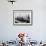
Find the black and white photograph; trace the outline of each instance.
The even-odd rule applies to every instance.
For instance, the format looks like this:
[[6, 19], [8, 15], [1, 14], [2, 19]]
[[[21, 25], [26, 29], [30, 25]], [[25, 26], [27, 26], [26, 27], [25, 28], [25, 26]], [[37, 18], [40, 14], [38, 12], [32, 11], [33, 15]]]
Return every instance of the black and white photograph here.
[[31, 24], [31, 17], [32, 13], [31, 15], [32, 11], [30, 10], [14, 10], [13, 13], [13, 24]]

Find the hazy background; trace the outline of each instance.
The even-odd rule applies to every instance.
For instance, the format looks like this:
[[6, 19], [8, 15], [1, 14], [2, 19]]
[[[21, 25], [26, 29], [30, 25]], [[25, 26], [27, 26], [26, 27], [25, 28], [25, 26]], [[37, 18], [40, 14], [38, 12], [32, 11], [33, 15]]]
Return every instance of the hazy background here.
[[[5, 41], [8, 40], [15, 40], [15, 38], [16, 38], [18, 33], [21, 32], [25, 32], [31, 35], [30, 37], [34, 40], [41, 41], [41, 40], [45, 41], [46, 39], [46, 0], [16, 0], [16, 1], [13, 5], [9, 2], [7, 1], [9, 0], [0, 0], [0, 41], [5, 40]], [[17, 26], [15, 25], [14, 27], [13, 22], [13, 10], [33, 10], [33, 25], [31, 26]]]

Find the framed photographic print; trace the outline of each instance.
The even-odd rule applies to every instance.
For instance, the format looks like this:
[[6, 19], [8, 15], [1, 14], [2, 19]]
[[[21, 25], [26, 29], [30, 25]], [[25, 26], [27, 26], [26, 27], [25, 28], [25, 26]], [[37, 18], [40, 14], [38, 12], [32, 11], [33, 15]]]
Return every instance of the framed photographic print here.
[[19, 25], [17, 24], [22, 25], [30, 25], [28, 24], [32, 25], [32, 10], [13, 10], [13, 24], [15, 25]]

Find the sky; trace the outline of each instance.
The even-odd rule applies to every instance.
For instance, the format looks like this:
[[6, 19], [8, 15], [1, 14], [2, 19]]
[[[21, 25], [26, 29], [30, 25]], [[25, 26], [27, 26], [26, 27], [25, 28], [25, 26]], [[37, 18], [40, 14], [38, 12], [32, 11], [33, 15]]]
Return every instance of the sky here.
[[[13, 5], [9, 2], [7, 1], [9, 0], [0, 0], [0, 41], [5, 40], [5, 41], [10, 40], [15, 40], [16, 39], [18, 34], [20, 33], [18, 32], [25, 32], [27, 34], [32, 35], [30, 36], [32, 39], [33, 40], [41, 41], [41, 40], [45, 41], [46, 39], [46, 0], [16, 0], [16, 1]], [[31, 16], [33, 16], [32, 21], [33, 22], [32, 25], [33, 26], [29, 25], [30, 26], [23, 25], [25, 26], [21, 25], [19, 26], [13, 25], [13, 10], [32, 10], [33, 11], [33, 15]]]

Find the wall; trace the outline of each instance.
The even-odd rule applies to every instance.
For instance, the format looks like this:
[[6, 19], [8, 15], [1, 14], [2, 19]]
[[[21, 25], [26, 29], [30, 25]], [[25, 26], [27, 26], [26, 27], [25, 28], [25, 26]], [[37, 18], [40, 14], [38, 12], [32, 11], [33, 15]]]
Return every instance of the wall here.
[[[9, 2], [6, 0], [0, 0], [0, 40], [12, 40], [10, 39], [14, 40], [17, 36], [18, 32], [25, 32], [30, 34], [32, 39], [35, 40], [39, 41], [42, 40], [44, 40], [42, 41], [46, 40], [46, 0], [17, 0], [16, 3], [15, 2], [13, 6], [10, 2]], [[20, 9], [25, 10], [33, 10], [33, 25], [31, 26], [14, 26], [13, 23], [13, 10], [22, 10]]]

